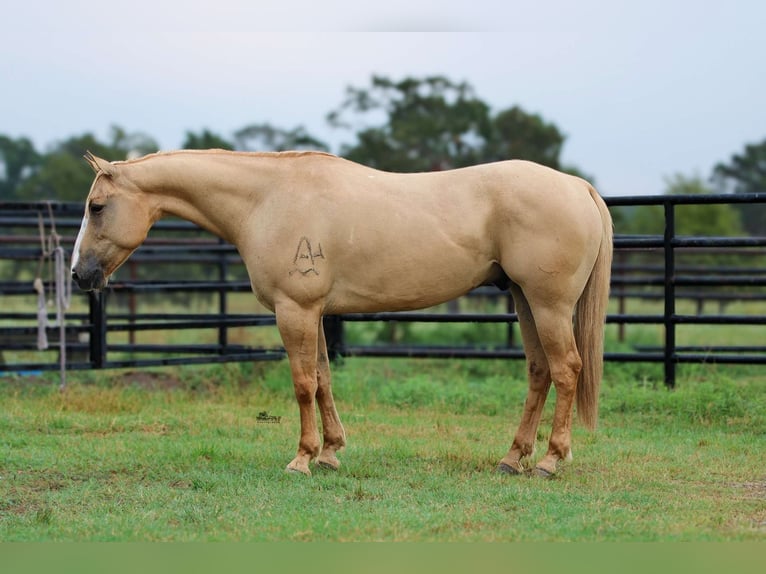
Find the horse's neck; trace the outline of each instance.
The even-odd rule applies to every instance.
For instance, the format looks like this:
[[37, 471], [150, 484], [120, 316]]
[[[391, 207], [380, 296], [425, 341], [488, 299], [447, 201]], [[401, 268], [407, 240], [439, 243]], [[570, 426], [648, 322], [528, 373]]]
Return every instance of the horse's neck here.
[[191, 221], [230, 242], [236, 244], [239, 232], [250, 214], [274, 184], [271, 171], [258, 164], [257, 158], [210, 153], [168, 153], [154, 156], [130, 165], [131, 179], [143, 191], [151, 195], [157, 202], [161, 215], [172, 215]]

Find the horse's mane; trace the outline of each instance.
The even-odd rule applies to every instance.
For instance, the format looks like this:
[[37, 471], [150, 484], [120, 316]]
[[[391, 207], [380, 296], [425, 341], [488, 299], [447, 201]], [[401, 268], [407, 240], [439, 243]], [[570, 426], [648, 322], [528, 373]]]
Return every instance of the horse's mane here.
[[202, 150], [187, 149], [183, 150], [160, 151], [134, 159], [127, 160], [114, 163], [127, 163], [132, 164], [141, 162], [155, 157], [187, 154], [192, 155], [196, 154], [205, 155], [228, 155], [248, 157], [260, 157], [289, 158], [309, 156], [322, 156], [335, 158], [339, 156], [326, 152], [313, 150], [266, 151], [236, 151], [220, 149], [212, 149]]

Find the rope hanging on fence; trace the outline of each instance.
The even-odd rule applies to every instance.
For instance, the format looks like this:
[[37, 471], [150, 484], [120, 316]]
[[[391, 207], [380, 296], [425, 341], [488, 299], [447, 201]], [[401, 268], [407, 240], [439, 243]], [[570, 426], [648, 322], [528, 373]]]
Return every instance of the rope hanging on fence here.
[[38, 294], [38, 333], [37, 346], [40, 351], [48, 348], [47, 329], [50, 325], [47, 314], [47, 306], [44, 283], [41, 277], [46, 261], [49, 266], [48, 276], [52, 276], [50, 288], [56, 310], [56, 324], [59, 328], [60, 386], [63, 390], [66, 382], [66, 336], [65, 313], [69, 307], [71, 300], [72, 281], [67, 264], [66, 253], [60, 243], [60, 237], [57, 232], [51, 204], [47, 203], [48, 212], [51, 228], [50, 235], [46, 236], [43, 216], [38, 211], [38, 222], [41, 245], [41, 254], [37, 275], [33, 283], [35, 290]]
[[47, 314], [47, 310], [44, 284], [40, 277], [36, 277], [33, 283], [34, 288], [38, 295], [37, 308], [37, 349], [40, 351], [48, 349], [49, 345], [46, 330], [49, 325]]

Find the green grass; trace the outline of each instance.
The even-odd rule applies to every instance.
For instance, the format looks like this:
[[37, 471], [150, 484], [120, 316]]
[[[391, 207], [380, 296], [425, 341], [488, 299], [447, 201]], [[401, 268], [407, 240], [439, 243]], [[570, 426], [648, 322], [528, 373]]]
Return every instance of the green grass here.
[[[336, 396], [349, 441], [339, 472], [315, 470], [311, 478], [284, 473], [297, 445], [298, 421], [286, 363], [205, 367], [144, 372], [98, 372], [73, 374], [63, 395], [51, 381], [0, 378], [0, 541], [377, 541], [676, 541], [766, 540], [766, 383], [757, 370], [702, 367], [686, 372], [676, 391], [668, 392], [649, 375], [609, 364], [603, 389], [600, 428], [593, 434], [575, 424], [573, 444], [575, 458], [553, 480], [498, 475], [493, 468], [508, 448], [525, 397], [522, 362], [349, 359], [334, 371]], [[538, 451], [542, 454], [550, 427], [550, 404], [540, 427]], [[259, 424], [256, 414], [263, 410], [282, 417], [280, 424]]]

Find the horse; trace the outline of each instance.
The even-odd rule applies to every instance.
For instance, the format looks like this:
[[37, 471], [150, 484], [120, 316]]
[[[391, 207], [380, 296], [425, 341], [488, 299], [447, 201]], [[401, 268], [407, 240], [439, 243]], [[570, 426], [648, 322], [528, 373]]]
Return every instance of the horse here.
[[[346, 445], [346, 436], [335, 405], [322, 318], [327, 314], [414, 310], [449, 301], [481, 285], [493, 284], [510, 291], [515, 302], [525, 352], [528, 389], [521, 420], [507, 454], [498, 463], [497, 470], [510, 474], [555, 475], [562, 460], [571, 460], [571, 428], [575, 402], [580, 420], [590, 429], [596, 427], [599, 386], [602, 378], [604, 323], [608, 299], [613, 241], [612, 220], [604, 201], [587, 181], [528, 161], [509, 160], [437, 172], [404, 174], [379, 171], [322, 151], [252, 152], [182, 150], [156, 153], [132, 160], [110, 162], [87, 153], [85, 158], [95, 173], [72, 256], [72, 277], [82, 290], [102, 290], [115, 270], [142, 244], [154, 222], [170, 214], [190, 221], [235, 245], [246, 266], [256, 298], [273, 313], [286, 352], [300, 416], [300, 436], [296, 455], [286, 470], [311, 475], [310, 463], [326, 469], [339, 469], [338, 452]], [[537, 430], [551, 383], [557, 391], [547, 453], [531, 467]], [[322, 422], [322, 441], [318, 433], [317, 409]]]

